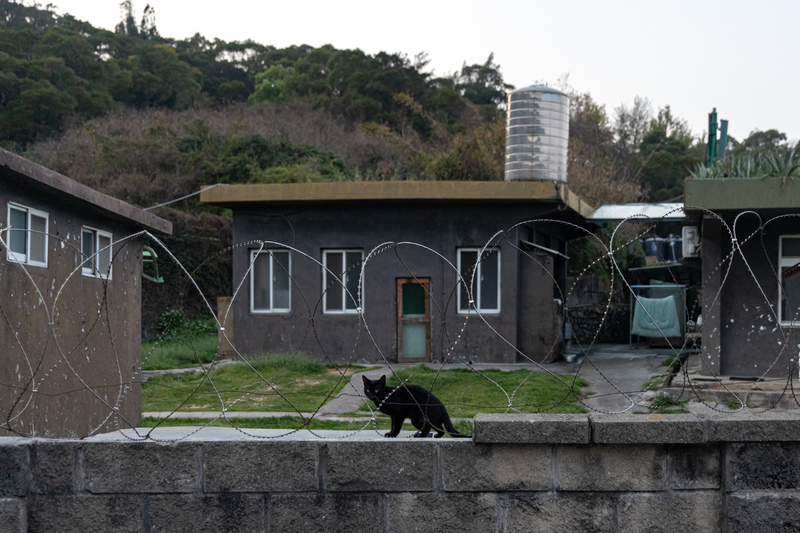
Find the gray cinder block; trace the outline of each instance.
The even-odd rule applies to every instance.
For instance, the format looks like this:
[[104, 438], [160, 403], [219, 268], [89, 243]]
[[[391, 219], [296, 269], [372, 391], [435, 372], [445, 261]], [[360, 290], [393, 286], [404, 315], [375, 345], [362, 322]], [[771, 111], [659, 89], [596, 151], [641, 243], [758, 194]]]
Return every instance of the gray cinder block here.
[[78, 489], [77, 453], [81, 445], [78, 441], [54, 441], [38, 440], [30, 449], [30, 458], [32, 474], [30, 491], [35, 493], [42, 494], [74, 494]]
[[479, 445], [454, 440], [454, 442], [442, 442], [439, 449], [439, 454], [444, 491], [537, 491], [553, 489], [552, 468], [552, 447], [543, 445], [513, 445], [509, 444]]
[[28, 531], [27, 522], [27, 511], [24, 499], [18, 498], [0, 498], [0, 523], [4, 531], [11, 533], [15, 532], [24, 533]]
[[311, 494], [293, 493], [275, 494], [271, 495], [268, 503], [269, 513], [269, 530], [274, 533], [293, 532], [359, 532], [382, 531], [381, 495], [373, 493], [354, 493], [345, 492], [328, 494], [317, 493]]
[[750, 442], [728, 444], [727, 461], [727, 489], [732, 491], [745, 490], [763, 490], [790, 489], [797, 490], [800, 486], [800, 443], [763, 443]]
[[204, 488], [206, 492], [259, 492], [282, 491], [316, 491], [319, 486], [318, 476], [319, 444], [312, 442], [266, 442], [212, 442], [204, 444]]
[[717, 444], [677, 445], [668, 446], [668, 472], [669, 488], [675, 490], [719, 489], [721, 485], [721, 445]]
[[61, 533], [84, 533], [88, 531], [123, 532], [139, 532], [144, 530], [143, 513], [143, 495], [119, 495], [35, 496], [29, 499], [28, 510], [28, 520], [30, 531], [57, 531]]
[[4, 439], [0, 439], [0, 496], [24, 496], [28, 489], [28, 471], [29, 467], [28, 458], [28, 447], [24, 444], [25, 440], [12, 438], [3, 443]]
[[473, 420], [473, 441], [477, 443], [540, 444], [581, 444], [590, 442], [590, 428], [588, 416], [583, 414], [479, 414]]
[[414, 531], [436, 533], [462, 532], [466, 531], [485, 532], [496, 531], [497, 513], [497, 495], [489, 493], [399, 493], [387, 495], [387, 533]]
[[559, 447], [556, 454], [558, 477], [557, 489], [568, 491], [644, 491], [663, 490], [665, 485], [665, 462], [666, 454], [663, 446], [649, 445], [594, 445], [590, 446], [567, 446]]
[[94, 493], [138, 493], [193, 492], [199, 488], [198, 455], [200, 449], [199, 445], [192, 443], [157, 443], [153, 442], [137, 443], [102, 442], [85, 444], [83, 466], [85, 490]]
[[346, 442], [328, 443], [323, 449], [324, 478], [325, 488], [331, 491], [374, 491], [381, 492], [404, 491], [433, 491], [436, 466], [435, 447], [436, 443], [434, 439], [388, 439], [380, 442]]
[[651, 444], [674, 443], [702, 443], [706, 441], [706, 417], [700, 415], [688, 414], [660, 415], [656, 414], [646, 415], [590, 415], [592, 430], [592, 441], [596, 443], [611, 444]]
[[262, 495], [249, 495], [238, 493], [223, 493], [219, 494], [198, 496], [185, 494], [162, 494], [149, 496], [148, 515], [149, 530], [161, 532], [196, 531], [215, 532], [226, 531], [259, 532], [266, 531], [266, 517], [265, 500]]
[[620, 495], [617, 507], [618, 521], [618, 530], [633, 533], [638, 532], [645, 533], [656, 532], [673, 533], [677, 531], [721, 532], [722, 516], [722, 498], [720, 493], [714, 492], [693, 491], [684, 492], [630, 493]]
[[800, 410], [795, 409], [790, 411], [744, 412], [714, 416], [709, 418], [709, 430], [708, 437], [709, 441], [734, 442], [769, 441], [780, 441], [785, 442], [800, 441]]
[[614, 495], [583, 493], [549, 493], [534, 494], [509, 494], [507, 505], [506, 529], [507, 533], [547, 532], [582, 533], [589, 531], [615, 531], [615, 510], [616, 500]]
[[759, 532], [764, 531], [772, 532], [795, 531], [800, 531], [800, 494], [783, 492], [742, 492], [729, 495], [728, 503], [728, 514], [727, 525], [729, 531]]

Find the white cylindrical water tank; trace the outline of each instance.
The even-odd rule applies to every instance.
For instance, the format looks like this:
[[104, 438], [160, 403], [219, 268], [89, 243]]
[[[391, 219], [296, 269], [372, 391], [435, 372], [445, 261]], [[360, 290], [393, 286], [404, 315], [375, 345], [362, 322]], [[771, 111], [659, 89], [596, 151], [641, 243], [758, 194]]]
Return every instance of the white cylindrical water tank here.
[[505, 181], [542, 181], [567, 182], [567, 157], [569, 126], [569, 97], [562, 92], [545, 86], [532, 86], [513, 91], [508, 94], [505, 163]]

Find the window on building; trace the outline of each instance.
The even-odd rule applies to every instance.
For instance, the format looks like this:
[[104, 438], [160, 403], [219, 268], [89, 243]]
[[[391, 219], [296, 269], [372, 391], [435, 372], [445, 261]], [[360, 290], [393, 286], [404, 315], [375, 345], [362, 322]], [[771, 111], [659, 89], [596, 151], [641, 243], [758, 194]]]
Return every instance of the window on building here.
[[47, 213], [16, 204], [9, 203], [7, 220], [9, 228], [5, 235], [7, 246], [7, 260], [35, 266], [46, 267], [48, 255], [48, 217]]
[[112, 275], [112, 246], [113, 238], [111, 233], [88, 227], [83, 227], [81, 234], [81, 247], [83, 259], [82, 268], [82, 273], [84, 276], [95, 277], [106, 279], [111, 279]]
[[251, 250], [250, 303], [251, 312], [258, 313], [284, 313], [291, 311], [291, 259], [289, 250]]
[[780, 237], [779, 254], [779, 313], [781, 324], [786, 325], [792, 322], [797, 324], [800, 320], [800, 235], [796, 236], [784, 236]]
[[[485, 249], [479, 260], [480, 248], [463, 248], [458, 250], [459, 291], [458, 296], [458, 309], [459, 313], [475, 312], [496, 313], [500, 312], [500, 251], [496, 249]], [[470, 289], [472, 293], [472, 301], [470, 304]]]
[[357, 313], [360, 304], [363, 309], [363, 286], [359, 294], [359, 280], [364, 256], [362, 250], [324, 250], [323, 255], [323, 308], [325, 313]]

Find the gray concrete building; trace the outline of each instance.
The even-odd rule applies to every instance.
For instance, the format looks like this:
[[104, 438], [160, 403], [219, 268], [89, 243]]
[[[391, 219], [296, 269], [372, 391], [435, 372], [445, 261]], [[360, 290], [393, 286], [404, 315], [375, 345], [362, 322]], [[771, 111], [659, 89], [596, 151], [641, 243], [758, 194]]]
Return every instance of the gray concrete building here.
[[202, 193], [201, 200], [233, 211], [233, 324], [235, 349], [243, 355], [301, 351], [319, 358], [340, 361], [433, 362], [467, 360], [485, 362], [548, 361], [558, 356], [561, 325], [559, 301], [564, 301], [568, 241], [587, 234], [585, 219], [592, 209], [563, 185], [541, 182], [402, 182], [398, 181], [217, 186]]
[[69, 178], [5, 150], [0, 150], [0, 339], [0, 434], [78, 437], [139, 424], [141, 412], [141, 388], [138, 381], [141, 357], [142, 231], [148, 230], [171, 234], [171, 223], [119, 200], [100, 193]]
[[800, 232], [800, 185], [791, 179], [773, 178], [753, 179], [731, 178], [727, 179], [694, 179], [686, 181], [685, 202], [689, 223], [700, 228], [703, 284], [701, 294], [702, 328], [702, 369], [704, 373], [749, 378], [796, 376], [800, 339], [797, 332], [800, 325]]

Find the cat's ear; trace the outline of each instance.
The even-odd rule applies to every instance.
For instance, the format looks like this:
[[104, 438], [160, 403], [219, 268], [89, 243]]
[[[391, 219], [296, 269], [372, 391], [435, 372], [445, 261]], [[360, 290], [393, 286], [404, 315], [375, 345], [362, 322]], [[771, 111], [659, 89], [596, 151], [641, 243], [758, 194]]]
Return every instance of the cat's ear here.
[[386, 380], [386, 376], [384, 375], [382, 375], [378, 382], [380, 386], [385, 386]]
[[370, 380], [364, 375], [362, 375], [363, 381], [365, 385], [368, 385], [370, 382]]

